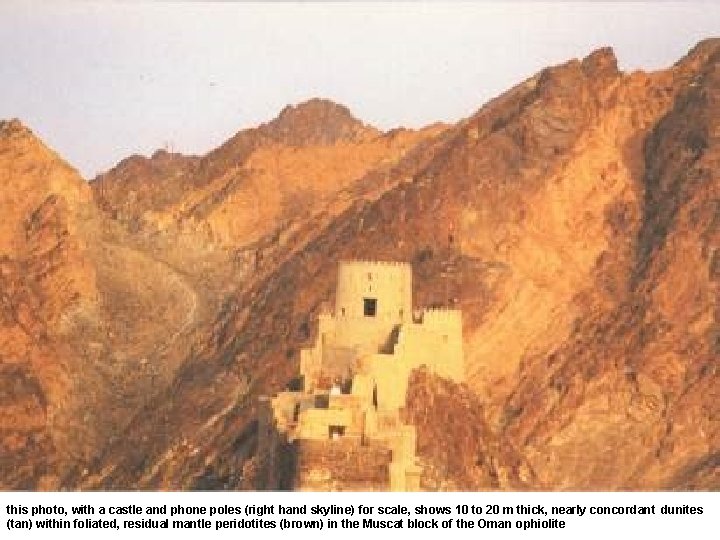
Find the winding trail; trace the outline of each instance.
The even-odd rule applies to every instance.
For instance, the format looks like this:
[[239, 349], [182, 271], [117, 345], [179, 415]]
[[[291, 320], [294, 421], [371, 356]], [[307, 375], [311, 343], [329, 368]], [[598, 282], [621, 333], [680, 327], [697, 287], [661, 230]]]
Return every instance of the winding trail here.
[[[157, 338], [150, 343], [140, 343], [145, 355], [161, 355], [169, 351], [177, 341], [182, 336], [198, 322], [199, 301], [199, 295], [185, 277], [176, 269], [164, 261], [154, 258], [150, 254], [134, 248], [109, 242], [104, 245], [112, 254], [109, 264], [116, 265], [131, 266], [142, 269], [142, 276], [148, 280], [146, 289], [146, 294], [150, 295], [163, 293], [168, 304], [163, 307], [162, 313], [175, 312], [181, 309], [186, 313], [179, 324], [173, 328], [167, 328], [163, 334], [151, 334], [151, 339], [167, 335], [159, 344]], [[158, 314], [138, 312], [131, 315], [139, 320], [146, 320], [147, 324], [160, 326], [168, 320]]]

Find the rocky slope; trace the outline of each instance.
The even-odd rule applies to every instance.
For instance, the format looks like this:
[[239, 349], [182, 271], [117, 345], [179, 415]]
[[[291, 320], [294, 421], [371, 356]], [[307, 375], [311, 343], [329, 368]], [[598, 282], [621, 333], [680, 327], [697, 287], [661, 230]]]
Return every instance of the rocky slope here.
[[[1, 124], [0, 173], [4, 188], [0, 204], [4, 217], [0, 230], [3, 325], [0, 332], [3, 418], [2, 487], [19, 488], [73, 486], [87, 475], [95, 459], [122, 438], [128, 424], [159, 394], [169, 389], [178, 367], [195, 357], [193, 347], [213, 333], [224, 303], [263, 266], [264, 253], [280, 250], [294, 229], [315, 220], [328, 220], [359, 197], [372, 197], [385, 189], [389, 169], [415, 147], [441, 134], [446, 127], [438, 125], [417, 132], [402, 130], [383, 134], [356, 121], [345, 108], [320, 99], [285, 109], [275, 121], [241, 133], [205, 157], [186, 157], [159, 151], [151, 158], [131, 157], [90, 185], [16, 120]], [[231, 383], [235, 394], [247, 384], [241, 377]]]
[[129, 412], [137, 408], [171, 377], [179, 362], [174, 350], [195, 319], [196, 294], [177, 271], [134, 249], [121, 228], [104, 218], [94, 205], [91, 188], [79, 175], [16, 120], [0, 124], [0, 211], [4, 217], [0, 231], [0, 287], [2, 302], [0, 337], [0, 369], [4, 374], [0, 391], [2, 398], [2, 487], [61, 487], [64, 472], [90, 459], [100, 447], [117, 437], [129, 420]]
[[[720, 158], [720, 40], [707, 40], [669, 69], [651, 73], [621, 73], [609, 48], [545, 70], [506, 92], [457, 125], [381, 133], [355, 120], [345, 108], [320, 100], [284, 110], [275, 121], [237, 135], [209, 155], [194, 158], [159, 152], [149, 159], [132, 157], [91, 184], [93, 193], [51, 153], [29, 158], [4, 123], [0, 159], [6, 177], [38, 193], [18, 203], [10, 189], [0, 201], [15, 213], [2, 226], [3, 343], [2, 364], [2, 470], [16, 466], [14, 448], [26, 448], [25, 468], [16, 470], [3, 487], [160, 488], [254, 488], [256, 398], [281, 389], [297, 370], [298, 349], [313, 341], [318, 308], [332, 294], [337, 260], [345, 257], [412, 261], [418, 304], [458, 306], [464, 313], [467, 383], [460, 389], [419, 372], [410, 385], [406, 414], [418, 427], [419, 453], [426, 467], [423, 484], [430, 489], [720, 489], [720, 427], [718, 363], [718, 166]], [[84, 451], [69, 451], [72, 420], [73, 401], [106, 412], [114, 421], [84, 420]], [[48, 278], [17, 269], [39, 264], [39, 254], [59, 237], [68, 254]], [[90, 353], [81, 321], [95, 333], [96, 353]], [[34, 214], [53, 242], [37, 237]], [[67, 348], [84, 352], [74, 363], [65, 361]], [[130, 364], [151, 375], [124, 376]], [[54, 182], [56, 168], [73, 179]], [[42, 455], [58, 456], [59, 461], [41, 465]], [[50, 195], [52, 210], [40, 211]]]
[[[55, 426], [63, 423], [63, 404], [71, 393], [71, 351], [65, 339], [77, 319], [92, 311], [97, 299], [93, 269], [87, 262], [87, 253], [82, 232], [85, 219], [81, 209], [92, 199], [89, 187], [17, 121], [0, 122], [0, 213], [3, 217], [0, 224], [0, 368], [2, 374], [0, 392], [0, 459], [5, 486], [24, 487], [46, 487], [49, 473], [57, 463], [55, 458], [58, 449], [72, 444], [59, 429], [55, 438]], [[46, 467], [37, 467], [46, 458]]]
[[159, 151], [150, 158], [135, 156], [125, 160], [112, 170], [98, 177], [92, 186], [100, 207], [133, 230], [168, 235], [187, 244], [203, 242], [206, 248], [233, 249], [257, 242], [269, 233], [291, 227], [293, 220], [323, 211], [337, 212], [348, 203], [385, 186], [365, 178], [372, 169], [377, 177], [418, 143], [443, 131], [443, 126], [432, 126], [418, 132], [402, 130], [384, 134], [357, 121], [346, 108], [325, 100], [315, 99], [297, 106], [285, 108], [276, 119], [257, 128], [241, 131], [220, 147], [203, 157], [191, 157]]

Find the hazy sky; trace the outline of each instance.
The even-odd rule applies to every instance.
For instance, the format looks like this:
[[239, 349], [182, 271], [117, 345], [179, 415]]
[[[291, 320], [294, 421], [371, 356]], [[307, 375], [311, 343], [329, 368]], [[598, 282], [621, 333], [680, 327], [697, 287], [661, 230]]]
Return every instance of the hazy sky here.
[[720, 35], [720, 2], [595, 3], [564, 2], [428, 3], [271, 3], [267, 4], [110, 2], [38, 2], [0, 1], [0, 118], [18, 117], [89, 178], [132, 153], [148, 154], [166, 144], [184, 153], [204, 153], [241, 129], [272, 119], [284, 105], [316, 96], [326, 97], [347, 105], [359, 119], [384, 129], [400, 126], [416, 127], [436, 121], [455, 121], [477, 110], [484, 102], [545, 66], [581, 56], [602, 45], [614, 46], [622, 70], [655, 69], [671, 64], [702, 38]]

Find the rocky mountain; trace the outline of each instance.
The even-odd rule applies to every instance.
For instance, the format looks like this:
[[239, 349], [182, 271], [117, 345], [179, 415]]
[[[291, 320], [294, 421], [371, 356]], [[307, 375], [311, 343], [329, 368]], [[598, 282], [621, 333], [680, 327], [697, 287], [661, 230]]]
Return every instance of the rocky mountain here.
[[239, 133], [206, 156], [185, 156], [159, 151], [150, 158], [130, 157], [89, 184], [17, 122], [2, 123], [0, 134], [0, 258], [2, 305], [0, 324], [0, 488], [231, 489], [257, 487], [257, 397], [281, 390], [298, 370], [298, 349], [313, 342], [319, 306], [333, 296], [336, 262], [347, 257], [413, 262], [416, 301], [422, 305], [453, 306], [463, 309], [467, 381], [461, 387], [419, 371], [410, 382], [405, 415], [418, 429], [418, 454], [424, 466], [423, 487], [433, 489], [720, 489], [720, 376], [718, 368], [718, 162], [720, 158], [720, 40], [706, 40], [670, 68], [652, 73], [621, 73], [610, 48], [544, 70], [491, 101], [459, 124], [383, 133], [356, 120], [346, 108], [320, 99], [284, 109], [274, 121]]

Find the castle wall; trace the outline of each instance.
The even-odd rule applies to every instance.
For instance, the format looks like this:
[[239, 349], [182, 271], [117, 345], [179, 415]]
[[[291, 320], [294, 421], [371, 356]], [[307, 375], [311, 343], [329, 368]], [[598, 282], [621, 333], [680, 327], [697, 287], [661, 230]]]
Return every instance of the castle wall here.
[[353, 393], [363, 396], [367, 403], [374, 401], [380, 411], [398, 409], [404, 406], [407, 388], [407, 381], [412, 370], [425, 365], [436, 374], [459, 382], [463, 380], [462, 322], [459, 310], [433, 310], [424, 312], [423, 322], [403, 325], [400, 329], [393, 354], [372, 354], [362, 357], [358, 362], [358, 372], [353, 383]]
[[390, 490], [395, 491], [415, 491], [419, 489], [419, 481], [422, 469], [417, 465], [415, 452], [416, 444], [416, 431], [414, 426], [404, 424], [396, 411], [366, 410], [365, 429], [366, 440], [374, 444], [381, 444], [392, 451], [392, 461], [389, 468], [390, 480]]
[[300, 373], [303, 379], [305, 392], [314, 392], [316, 382], [319, 377], [322, 359], [322, 351], [317, 345], [313, 348], [301, 349], [300, 354]]
[[423, 321], [419, 324], [410, 324], [402, 328], [395, 350], [395, 354], [404, 358], [408, 364], [409, 371], [424, 365], [440, 376], [460, 383], [464, 380], [463, 344], [462, 339], [462, 322], [460, 310], [426, 310], [423, 314]]
[[294, 422], [295, 406], [301, 401], [303, 394], [295, 392], [282, 392], [270, 401], [274, 420], [280, 429], [283, 429]]
[[[293, 466], [292, 485], [296, 490], [373, 490], [419, 490], [420, 469], [415, 456], [416, 436], [414, 427], [402, 423], [399, 412], [405, 405], [409, 377], [412, 370], [424, 365], [437, 375], [461, 382], [464, 375], [461, 313], [456, 310], [436, 309], [423, 311], [420, 323], [413, 320], [411, 266], [406, 264], [367, 262], [342, 262], [339, 268], [335, 313], [324, 312], [319, 315], [318, 336], [313, 347], [301, 350], [300, 367], [305, 383], [303, 392], [282, 392], [272, 402], [272, 415], [265, 402], [261, 418], [261, 455], [271, 455], [265, 465], [276, 471], [268, 473], [268, 486], [288, 484], [287, 466]], [[329, 390], [336, 382], [340, 382], [343, 390]]]
[[331, 313], [324, 312], [319, 315], [318, 324], [318, 334], [314, 346], [311, 348], [302, 349], [300, 353], [300, 372], [305, 381], [306, 391], [314, 392], [314, 386], [320, 376], [326, 344], [334, 341], [335, 320]]
[[267, 490], [290, 489], [295, 477], [295, 455], [283, 429], [276, 422], [276, 412], [273, 406], [274, 400], [262, 396], [258, 405], [258, 444], [257, 455], [260, 459], [257, 483], [258, 488]]
[[348, 347], [339, 347], [331, 345], [324, 348], [322, 357], [320, 374], [323, 378], [328, 379], [332, 382], [336, 380], [345, 380], [352, 377], [355, 371], [355, 367], [358, 351], [356, 348]]
[[320, 440], [326, 440], [330, 439], [329, 430], [330, 426], [339, 426], [345, 429], [344, 437], [350, 437], [359, 438], [362, 434], [362, 411], [358, 408], [329, 408], [325, 409], [309, 409], [300, 414], [296, 434], [297, 438]]
[[296, 472], [294, 488], [300, 491], [388, 491], [390, 487], [390, 466], [392, 459], [392, 450], [381, 445], [359, 445], [351, 440], [338, 439], [321, 441], [311, 440], [296, 440]]
[[421, 472], [421, 468], [417, 465], [415, 453], [416, 445], [416, 432], [414, 426], [402, 425], [394, 435], [387, 440], [387, 444], [391, 448], [393, 455], [393, 459], [390, 469], [390, 482], [392, 491], [415, 491], [419, 489], [419, 481]]
[[360, 363], [359, 374], [356, 378], [356, 382], [353, 386], [353, 393], [357, 392], [354, 386], [358, 386], [357, 393], [362, 392], [365, 398], [369, 399], [368, 403], [373, 402], [373, 391], [378, 410], [395, 410], [404, 406], [407, 387], [407, 382], [410, 371], [409, 364], [406, 357], [399, 355], [375, 354], [363, 358]]
[[354, 319], [356, 320], [338, 318], [337, 323], [336, 330], [332, 337], [333, 342], [336, 347], [352, 351], [356, 357], [377, 352], [385, 348], [394, 329], [397, 325], [394, 321], [390, 322], [382, 320], [362, 319]]

